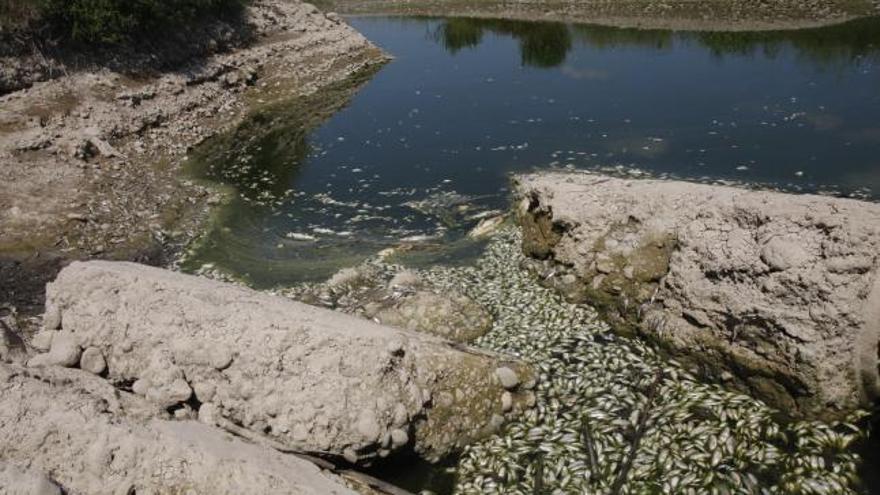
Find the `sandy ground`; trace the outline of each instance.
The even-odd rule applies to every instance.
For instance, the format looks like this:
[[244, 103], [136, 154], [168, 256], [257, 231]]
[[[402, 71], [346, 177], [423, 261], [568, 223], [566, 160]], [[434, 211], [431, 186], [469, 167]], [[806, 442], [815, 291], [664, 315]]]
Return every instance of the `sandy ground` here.
[[[3, 70], [29, 63], [32, 71], [5, 71], [7, 87], [25, 86], [0, 97], [0, 306], [12, 306], [23, 316], [39, 314], [45, 284], [70, 260], [94, 258], [123, 259], [161, 265], [195, 234], [201, 221], [220, 198], [216, 193], [183, 178], [179, 172], [188, 150], [209, 136], [234, 126], [246, 112], [280, 99], [309, 94], [388, 60], [386, 56], [337, 17], [324, 14], [311, 5], [291, 0], [258, 0], [244, 15], [241, 25], [221, 25], [205, 31], [212, 50], [178, 65], [163, 54], [133, 55], [134, 62], [122, 66], [102, 60], [63, 70], [45, 69], [70, 63], [70, 57], [44, 61], [29, 54], [0, 60]], [[227, 40], [228, 47], [218, 49], [213, 37]]]
[[457, 16], [592, 23], [611, 26], [659, 29], [733, 31], [791, 29], [822, 26], [842, 22], [860, 17], [880, 14], [880, 3], [873, 0], [676, 0], [582, 0], [570, 1], [548, 0], [517, 0], [511, 1], [487, 0], [477, 1], [455, 0], [323, 0], [317, 3], [321, 8], [347, 14], [369, 15], [373, 14], [400, 15]]

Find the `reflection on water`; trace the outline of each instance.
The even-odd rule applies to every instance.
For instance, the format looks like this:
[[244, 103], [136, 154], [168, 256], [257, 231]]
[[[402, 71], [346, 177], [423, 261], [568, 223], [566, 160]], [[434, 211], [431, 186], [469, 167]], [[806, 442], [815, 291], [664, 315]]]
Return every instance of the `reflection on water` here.
[[512, 36], [518, 40], [522, 64], [535, 67], [554, 67], [564, 62], [567, 54], [572, 47], [572, 32], [566, 24], [551, 22], [533, 22], [487, 19], [454, 18], [445, 21], [436, 29], [436, 37], [453, 54], [464, 48], [475, 48], [482, 40], [484, 31]]
[[799, 56], [806, 57], [817, 63], [846, 64], [857, 58], [869, 56], [876, 58], [880, 49], [880, 23], [875, 19], [864, 19], [824, 28], [793, 31], [731, 32], [675, 32], [667, 30], [648, 30], [629, 28], [618, 28], [590, 25], [570, 25], [554, 22], [532, 22], [471, 18], [452, 18], [439, 23], [433, 37], [443, 44], [450, 53], [454, 54], [466, 48], [475, 48], [481, 43], [486, 33], [512, 36], [518, 40], [522, 64], [536, 67], [554, 67], [564, 63], [568, 54], [574, 47], [573, 40], [597, 48], [609, 49], [629, 46], [663, 50], [672, 49], [676, 43], [695, 43], [706, 48], [714, 55], [721, 57], [728, 55], [758, 55], [772, 59], [784, 51], [786, 46], [792, 46]]
[[467, 241], [463, 234], [480, 220], [507, 210], [509, 173], [540, 168], [601, 169], [616, 173], [755, 184], [795, 191], [822, 192], [877, 199], [880, 184], [880, 20], [868, 19], [833, 27], [800, 31], [749, 33], [698, 33], [472, 19], [378, 18], [351, 18], [352, 25], [396, 58], [367, 81], [353, 81], [326, 92], [258, 111], [235, 131], [210, 141], [191, 157], [193, 172], [234, 189], [236, 195], [189, 257], [184, 268], [195, 270], [206, 263], [260, 286], [326, 278], [341, 265], [352, 264], [382, 249], [407, 242], [409, 259], [422, 263], [463, 260], [477, 252], [480, 244]]

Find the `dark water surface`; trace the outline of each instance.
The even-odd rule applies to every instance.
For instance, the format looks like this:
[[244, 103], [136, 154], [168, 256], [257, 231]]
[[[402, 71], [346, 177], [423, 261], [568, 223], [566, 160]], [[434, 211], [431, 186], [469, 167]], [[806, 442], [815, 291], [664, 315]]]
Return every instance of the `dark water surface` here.
[[209, 263], [261, 287], [327, 277], [338, 268], [405, 240], [446, 245], [442, 250], [418, 250], [420, 262], [466, 258], [479, 247], [463, 240], [463, 234], [481, 218], [507, 208], [510, 172], [553, 167], [633, 169], [664, 177], [745, 182], [797, 191], [822, 192], [875, 199], [880, 195], [880, 19], [867, 19], [833, 27], [789, 32], [747, 33], [699, 33], [621, 29], [594, 26], [465, 19], [363, 18], [348, 19], [357, 29], [396, 58], [357, 91], [347, 105], [314, 130], [302, 131], [303, 116], [320, 114], [315, 101], [278, 106], [255, 115], [236, 132], [214, 140], [192, 158], [196, 172], [236, 187], [241, 195], [228, 206], [185, 264], [190, 271]]

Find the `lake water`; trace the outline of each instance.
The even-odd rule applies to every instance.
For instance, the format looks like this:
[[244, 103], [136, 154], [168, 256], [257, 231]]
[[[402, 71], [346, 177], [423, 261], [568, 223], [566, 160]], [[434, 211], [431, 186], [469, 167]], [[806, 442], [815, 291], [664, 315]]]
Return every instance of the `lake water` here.
[[875, 199], [880, 195], [880, 20], [870, 19], [833, 27], [789, 32], [747, 33], [699, 33], [621, 29], [593, 26], [487, 20], [362, 17], [348, 19], [353, 26], [396, 58], [372, 76], [344, 107], [314, 129], [303, 131], [303, 105], [312, 110], [316, 102], [284, 104], [253, 116], [235, 132], [213, 140], [193, 156], [193, 171], [236, 188], [239, 194], [220, 214], [216, 223], [188, 256], [184, 269], [195, 270], [207, 263], [261, 287], [327, 278], [335, 269], [405, 241], [424, 247], [411, 256], [419, 263], [468, 259], [480, 246], [463, 240], [466, 231], [481, 219], [509, 207], [509, 173], [550, 167], [592, 169], [706, 181], [726, 180], [796, 191], [819, 192]]

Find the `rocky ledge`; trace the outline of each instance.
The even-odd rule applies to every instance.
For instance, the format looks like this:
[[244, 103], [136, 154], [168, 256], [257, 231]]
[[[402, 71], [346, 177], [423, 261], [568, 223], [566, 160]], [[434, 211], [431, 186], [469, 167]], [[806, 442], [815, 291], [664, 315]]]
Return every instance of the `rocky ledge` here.
[[534, 382], [530, 369], [517, 361], [435, 337], [384, 326], [366, 320], [228, 284], [130, 263], [94, 261], [72, 263], [48, 287], [45, 329], [34, 337], [33, 346], [45, 352], [29, 358], [28, 367], [74, 367], [102, 377], [119, 389], [132, 392], [179, 419], [193, 419], [246, 432], [248, 436], [292, 450], [339, 458], [351, 463], [368, 464], [391, 455], [413, 452], [434, 461], [497, 429], [504, 421], [526, 409]]
[[357, 493], [344, 485], [339, 477], [326, 473], [305, 460], [248, 442], [223, 431], [195, 421], [169, 421], [169, 414], [155, 404], [135, 395], [120, 391], [104, 380], [84, 371], [55, 367], [29, 368], [0, 363], [0, 474], [0, 493], [34, 495], [147, 493], [202, 493], [221, 494], [264, 493], [350, 495]]
[[532, 258], [545, 283], [560, 289], [571, 300], [589, 302], [598, 307], [619, 331], [644, 335], [709, 374], [742, 389], [795, 416], [827, 418], [873, 403], [880, 394], [878, 375], [878, 342], [880, 338], [880, 205], [846, 199], [807, 195], [795, 195], [671, 181], [627, 180], [592, 174], [553, 172], [517, 176], [518, 216], [523, 229], [523, 251]]

